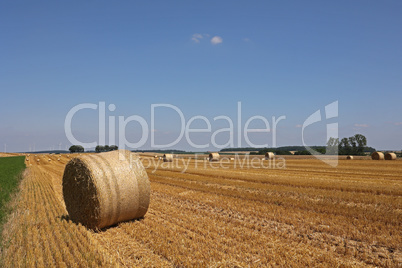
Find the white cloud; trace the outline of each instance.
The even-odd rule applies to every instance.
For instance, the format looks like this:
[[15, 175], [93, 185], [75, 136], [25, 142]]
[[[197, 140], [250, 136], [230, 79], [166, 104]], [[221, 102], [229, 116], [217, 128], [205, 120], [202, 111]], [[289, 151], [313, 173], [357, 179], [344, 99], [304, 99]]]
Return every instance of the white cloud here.
[[205, 38], [209, 38], [211, 36], [208, 34], [202, 34], [196, 33], [192, 35], [191, 40], [196, 43], [200, 43], [201, 39]]
[[356, 127], [366, 128], [370, 126], [367, 124], [354, 124], [355, 128]]
[[211, 42], [214, 46], [215, 45], [222, 43], [223, 41], [222, 37], [218, 36], [214, 36], [211, 40]]
[[192, 40], [196, 43], [198, 43], [201, 41], [199, 40], [203, 38], [203, 35], [201, 34], [195, 33], [197, 34], [193, 34], [191, 40]]
[[248, 38], [243, 38], [243, 41], [248, 42], [252, 41]]
[[393, 124], [397, 126], [402, 125], [402, 122], [397, 122]]

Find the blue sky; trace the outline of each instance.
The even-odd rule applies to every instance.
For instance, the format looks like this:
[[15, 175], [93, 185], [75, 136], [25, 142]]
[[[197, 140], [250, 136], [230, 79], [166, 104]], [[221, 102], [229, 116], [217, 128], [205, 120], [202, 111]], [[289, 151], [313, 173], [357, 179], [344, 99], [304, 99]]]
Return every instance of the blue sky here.
[[[69, 110], [78, 104], [103, 102], [117, 106], [114, 112], [107, 111], [106, 118], [139, 115], [151, 126], [151, 105], [161, 103], [174, 105], [182, 112], [187, 123], [194, 116], [203, 116], [211, 122], [211, 132], [191, 134], [194, 143], [210, 145], [206, 149], [215, 149], [211, 142], [212, 132], [229, 126], [224, 120], [213, 120], [215, 116], [225, 115], [233, 120], [236, 132], [233, 136], [237, 147], [237, 104], [242, 102], [242, 128], [249, 117], [257, 115], [267, 118], [272, 129], [272, 117], [287, 116], [278, 124], [276, 145], [302, 145], [301, 126], [311, 114], [338, 100], [339, 117], [326, 122], [321, 122], [306, 128], [305, 135], [307, 144], [325, 145], [327, 123], [338, 122], [340, 138], [360, 133], [367, 137], [368, 145], [380, 149], [402, 149], [402, 34], [402, 1], [157, 1], [68, 1], [1, 1], [0, 6], [0, 88], [1, 92], [0, 119], [0, 150], [21, 151], [65, 148], [71, 145], [65, 134], [64, 123]], [[156, 110], [155, 127], [153, 131], [158, 144], [166, 144], [178, 138], [181, 125], [177, 113], [170, 108]], [[98, 141], [98, 112], [87, 108], [74, 115], [72, 126], [74, 137], [83, 142]], [[134, 144], [142, 138], [142, 127], [134, 121], [126, 125], [125, 138]], [[274, 145], [271, 132], [252, 132], [250, 138], [254, 144]], [[184, 137], [174, 148], [193, 150]], [[215, 136], [221, 145], [230, 138], [226, 132]], [[205, 128], [205, 122], [196, 119], [190, 127]], [[262, 120], [255, 120], [250, 124], [250, 128], [263, 128]], [[141, 148], [151, 148], [150, 137]], [[242, 146], [247, 146], [242, 133]], [[117, 125], [116, 136], [120, 134]]]

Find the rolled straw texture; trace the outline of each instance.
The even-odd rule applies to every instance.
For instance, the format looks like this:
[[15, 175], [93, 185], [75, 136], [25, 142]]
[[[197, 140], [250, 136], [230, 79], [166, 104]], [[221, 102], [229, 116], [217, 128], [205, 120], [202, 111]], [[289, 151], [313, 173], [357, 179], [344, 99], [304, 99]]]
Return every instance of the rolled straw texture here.
[[163, 157], [163, 161], [166, 162], [172, 162], [173, 160], [173, 155], [171, 154], [164, 154]]
[[395, 153], [386, 153], [384, 158], [386, 159], [384, 160], [396, 160], [397, 157]]
[[373, 152], [371, 156], [373, 160], [384, 160], [384, 154], [381, 152]]
[[115, 151], [97, 154], [88, 154], [72, 158], [65, 167], [63, 178], [63, 196], [70, 219], [75, 222], [80, 223], [89, 228], [94, 229], [99, 229], [113, 225], [119, 222], [140, 218], [144, 216], [147, 212], [150, 200], [150, 183], [146, 171], [137, 155], [125, 150], [117, 150]]
[[219, 153], [210, 153], [209, 156], [209, 161], [219, 161], [220, 156]]

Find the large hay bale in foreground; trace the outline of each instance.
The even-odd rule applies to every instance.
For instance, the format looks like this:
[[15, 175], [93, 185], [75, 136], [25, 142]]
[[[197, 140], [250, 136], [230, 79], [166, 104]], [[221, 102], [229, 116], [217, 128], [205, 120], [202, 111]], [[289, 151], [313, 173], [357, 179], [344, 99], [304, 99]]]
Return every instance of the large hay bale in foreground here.
[[97, 154], [88, 154], [73, 158], [69, 161], [65, 168], [63, 178], [63, 196], [70, 219], [75, 222], [80, 223], [89, 228], [94, 229], [98, 229], [113, 225], [119, 222], [143, 217], [147, 212], [150, 200], [150, 183], [146, 171], [137, 155], [125, 150], [117, 150], [115, 151]]
[[273, 159], [275, 156], [273, 152], [266, 152], [265, 157], [265, 159]]
[[381, 152], [373, 152], [371, 156], [372, 159], [375, 160], [384, 160], [384, 154]]
[[164, 154], [163, 157], [163, 161], [166, 162], [172, 162], [173, 160], [173, 154]]
[[209, 156], [209, 161], [219, 161], [220, 156], [219, 153], [210, 153]]
[[396, 160], [397, 157], [395, 153], [386, 153], [384, 158], [386, 159], [384, 160]]
[[353, 156], [349, 155], [345, 158], [348, 160], [353, 160]]

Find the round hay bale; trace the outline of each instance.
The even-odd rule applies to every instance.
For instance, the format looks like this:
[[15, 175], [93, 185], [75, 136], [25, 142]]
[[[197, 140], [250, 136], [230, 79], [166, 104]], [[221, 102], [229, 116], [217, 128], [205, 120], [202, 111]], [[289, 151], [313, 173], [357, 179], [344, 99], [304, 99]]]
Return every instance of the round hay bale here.
[[154, 158], [158, 158], [158, 155], [154, 155]]
[[236, 159], [234, 158], [230, 158], [231, 161], [234, 161]]
[[94, 155], [88, 155], [72, 158], [65, 167], [63, 178], [63, 196], [70, 219], [75, 222], [80, 223], [89, 228], [94, 229], [99, 229], [113, 225], [119, 222], [124, 221], [141, 218], [146, 214], [150, 200], [150, 182], [144, 167], [136, 154], [126, 150], [118, 150]]
[[384, 158], [386, 159], [384, 160], [396, 160], [397, 157], [395, 153], [386, 153]]
[[265, 159], [273, 159], [275, 156], [273, 152], [266, 152], [265, 157]]
[[373, 152], [371, 156], [372, 159], [375, 160], [384, 160], [384, 154], [381, 152]]
[[345, 158], [348, 160], [353, 160], [353, 156], [349, 155]]
[[219, 153], [210, 153], [208, 158], [210, 162], [211, 161], [219, 161], [220, 156]]
[[173, 160], [173, 154], [164, 154], [163, 157], [163, 161], [166, 162], [172, 162]]

